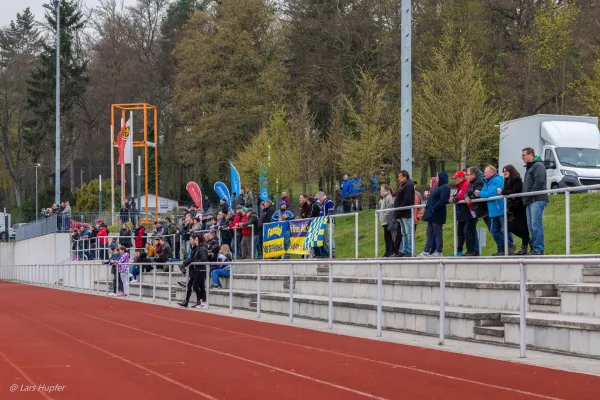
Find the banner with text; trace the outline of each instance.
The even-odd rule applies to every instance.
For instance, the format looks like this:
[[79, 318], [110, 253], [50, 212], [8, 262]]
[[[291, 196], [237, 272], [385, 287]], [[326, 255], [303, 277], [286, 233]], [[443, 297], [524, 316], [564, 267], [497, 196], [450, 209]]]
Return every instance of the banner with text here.
[[286, 253], [286, 240], [289, 236], [290, 225], [290, 221], [283, 221], [279, 222], [269, 223], [263, 225], [263, 252], [264, 258], [274, 258], [284, 256]]
[[289, 221], [290, 227], [290, 246], [286, 253], [293, 254], [304, 255], [308, 254], [308, 249], [306, 245], [306, 241], [308, 232], [313, 219], [303, 219], [299, 220], [293, 220]]

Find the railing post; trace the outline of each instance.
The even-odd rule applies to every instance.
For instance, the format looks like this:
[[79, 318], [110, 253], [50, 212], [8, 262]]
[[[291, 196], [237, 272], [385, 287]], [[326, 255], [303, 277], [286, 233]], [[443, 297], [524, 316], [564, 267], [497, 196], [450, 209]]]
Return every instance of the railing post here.
[[[154, 304], [156, 301], [156, 269], [154, 269], [153, 272], [153, 289], [152, 300]], [[140, 292], [142, 289], [142, 283], [140, 280], [139, 285]], [[171, 265], [169, 265], [167, 267], [170, 274], [171, 269]]]
[[204, 265], [205, 271], [205, 283], [206, 301], [205, 303], [207, 312], [210, 308], [209, 296], [210, 294], [210, 266], [208, 263]]
[[[355, 258], [358, 259], [359, 257], [359, 235], [358, 231], [359, 227], [359, 215], [357, 211], [355, 214]], [[332, 246], [333, 248], [333, 243]]]
[[251, 227], [251, 255], [250, 259], [254, 259], [255, 253], [254, 244], [254, 224], [252, 224]]
[[413, 208], [415, 209], [411, 209], [411, 228], [410, 226], [411, 232], [411, 254], [414, 258], [416, 256], [415, 251], [415, 245], [416, 241], [415, 234], [415, 226], [414, 213], [417, 208]]
[[[143, 272], [143, 268], [140, 268], [139, 283], [139, 299], [141, 302], [142, 298], [142, 290]], [[155, 274], [156, 271], [156, 265], [152, 265], [152, 267]], [[116, 283], [118, 284], [118, 275]]]
[[88, 293], [90, 293], [92, 292], [93, 280], [93, 265], [91, 264], [89, 264], [90, 278], [90, 282]]
[[439, 345], [444, 345], [445, 331], [445, 267], [443, 262], [439, 263], [440, 287], [440, 302], [439, 325], [440, 323], [439, 330]]
[[233, 289], [234, 271], [234, 267], [231, 263], [230, 265], [229, 290], [229, 313], [232, 314], [233, 312]]
[[106, 295], [108, 295], [109, 289], [110, 271], [110, 264], [107, 264], [106, 273]]
[[74, 276], [75, 284], [75, 288], [76, 292], [78, 289], [78, 285], [77, 287], [78, 282], [77, 265], [75, 265], [74, 268]]
[[290, 323], [293, 323], [293, 309], [294, 299], [293, 295], [294, 289], [294, 279], [293, 268], [293, 264], [290, 264], [290, 273], [289, 294], [289, 319]]
[[509, 255], [509, 251], [508, 232], [508, 227], [507, 206], [507, 198], [503, 197], [503, 223], [504, 245], [504, 255], [507, 256]]
[[571, 222], [570, 219], [570, 191], [566, 189], [565, 194], [565, 202], [566, 236], [566, 255], [570, 255], [570, 247], [571, 242], [570, 227]]
[[526, 271], [525, 266], [521, 261], [520, 266], [520, 358], [526, 358]]
[[258, 263], [257, 270], [257, 300], [256, 304], [257, 312], [257, 318], [260, 318], [261, 308], [261, 265], [262, 264]]
[[234, 253], [232, 258], [235, 260], [237, 260], [237, 227], [234, 227], [234, 238], [233, 249], [233, 253]]
[[382, 281], [382, 264], [378, 262], [377, 277], [377, 337], [382, 337], [382, 298], [383, 294]]
[[458, 238], [457, 225], [457, 216], [456, 211], [457, 213], [457, 207], [456, 203], [453, 203], [453, 254], [456, 258], [458, 256], [457, 252], [458, 246], [458, 241], [457, 236]]
[[375, 222], [375, 246], [374, 257], [377, 258], [378, 258], [378, 247], [379, 239], [378, 214], [376, 209], [375, 214], [374, 220]]
[[[171, 305], [172, 297], [172, 273], [171, 268], [169, 268], [168, 273], [168, 304]], [[143, 269], [143, 265], [141, 265], [140, 268], [140, 273]], [[141, 278], [139, 282], [140, 286], [140, 291], [141, 289], [141, 283], [142, 285]]]

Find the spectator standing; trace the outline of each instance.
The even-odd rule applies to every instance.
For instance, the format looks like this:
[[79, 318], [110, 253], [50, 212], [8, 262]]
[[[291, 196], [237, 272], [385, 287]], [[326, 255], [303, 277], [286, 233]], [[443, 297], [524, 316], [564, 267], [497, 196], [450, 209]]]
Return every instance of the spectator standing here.
[[[476, 234], [477, 219], [467, 203], [456, 204], [457, 234], [457, 252], [455, 256], [463, 256], [463, 247], [466, 243], [466, 256], [478, 256], [478, 250], [475, 246], [476, 242], [475, 238]], [[454, 195], [450, 199], [450, 203], [458, 203], [466, 199], [469, 186], [469, 181], [467, 180], [466, 173], [462, 171], [457, 171], [453, 177], [456, 183], [456, 187]]]
[[255, 205], [254, 201], [254, 197], [253, 194], [250, 189], [246, 188], [244, 191], [244, 199], [245, 207], [254, 209], [254, 205]]
[[[394, 229], [393, 225], [397, 226], [398, 224], [393, 217], [394, 212], [383, 212], [379, 214], [380, 221], [384, 232], [385, 252], [383, 257], [389, 257], [394, 254], [394, 244], [392, 238], [392, 230]], [[381, 198], [379, 202], [378, 209], [383, 210], [391, 208], [394, 206], [394, 201], [390, 192], [390, 187], [385, 184], [381, 186], [380, 192]]]
[[219, 210], [220, 211], [227, 215], [228, 211], [229, 211], [228, 206], [225, 200], [221, 199], [220, 201]]
[[310, 212], [310, 205], [308, 202], [308, 197], [306, 194], [302, 194], [299, 196], [300, 206], [301, 204], [299, 218], [301, 219], [305, 219], [309, 218]]
[[253, 258], [252, 239], [255, 243], [258, 239], [258, 235], [259, 231], [258, 223], [259, 225], [258, 217], [252, 208], [247, 208], [246, 210], [245, 217], [242, 222], [241, 226], [243, 227], [242, 232], [243, 237], [242, 242], [242, 258]]
[[70, 229], [71, 221], [71, 207], [69, 201], [65, 201], [64, 206], [62, 213], [64, 224], [63, 228], [66, 232]]
[[126, 223], [122, 225], [122, 227], [119, 232], [119, 244], [127, 249], [131, 248], [132, 246], [132, 233], [127, 223]]
[[[489, 221], [489, 230], [497, 245], [498, 252], [493, 256], [501, 256], [505, 253], [504, 232], [504, 199], [500, 199], [487, 202]], [[474, 193], [481, 198], [491, 198], [499, 195], [498, 191], [503, 189], [504, 183], [504, 179], [497, 174], [496, 168], [490, 165], [486, 167], [484, 173], [485, 179], [483, 189]], [[512, 243], [512, 235], [508, 234], [508, 253], [513, 254], [516, 247]]]
[[[209, 209], [210, 211], [211, 203], [207, 195], [204, 195], [203, 197], [202, 208], [204, 212], [204, 213], [208, 213]], [[195, 217], [195, 215], [193, 215], [191, 216]]]
[[[475, 214], [476, 219], [482, 218], [489, 228], [488, 207], [484, 202], [473, 203], [472, 200], [477, 198], [475, 193], [483, 188], [484, 182], [484, 176], [478, 167], [469, 167], [466, 174], [469, 185], [465, 199], [465, 201], [468, 205], [471, 212]], [[475, 232], [474, 241], [474, 247], [479, 255], [479, 237], [477, 232]]]
[[186, 268], [189, 267], [189, 276], [187, 286], [186, 299], [177, 305], [187, 308], [188, 306], [192, 291], [193, 290], [196, 295], [197, 301], [193, 308], [198, 308], [202, 309], [206, 308], [206, 289], [205, 284], [208, 265], [189, 265], [194, 262], [208, 262], [208, 249], [201, 234], [193, 233], [191, 237], [193, 248], [191, 256], [183, 262], [184, 273]]
[[121, 281], [122, 287], [122, 291], [118, 292], [117, 296], [122, 296], [126, 297], [129, 293], [129, 265], [127, 265], [130, 260], [130, 256], [127, 250], [124, 246], [120, 246], [119, 249], [118, 274]]
[[291, 203], [287, 192], [282, 192], [281, 195], [281, 202], [285, 202], [286, 204], [286, 209], [290, 211]]
[[[352, 204], [351, 199], [347, 196], [346, 198], [342, 198], [342, 205], [343, 213], [350, 213]], [[350, 184], [348, 174], [344, 174], [340, 186], [343, 194], [345, 187]], [[350, 189], [346, 189], [347, 192]]]
[[238, 206], [241, 206], [240, 201], [240, 197], [237, 196], [237, 193], [233, 192], [235, 193], [232, 193], [231, 204], [231, 206], [233, 210], [237, 210]]
[[[521, 197], [507, 199], [507, 209], [508, 231], [514, 234], [522, 239], [522, 248], [514, 255], [527, 255], [530, 241], [530, 237], [527, 222], [526, 210]], [[513, 194], [522, 193], [523, 189], [523, 182], [519, 174], [513, 165], [507, 165], [503, 168], [504, 182], [504, 189], [499, 193], [506, 196]]]
[[[526, 208], [527, 223], [531, 236], [531, 244], [533, 249], [530, 255], [538, 256], [544, 254], [544, 241], [543, 214], [548, 202], [548, 195], [546, 194], [524, 197], [523, 202]], [[545, 166], [538, 156], [535, 156], [535, 151], [529, 147], [522, 150], [522, 158], [526, 165], [526, 171], [524, 179], [523, 190], [524, 193], [547, 190], [547, 174]]]
[[145, 234], [145, 230], [144, 226], [140, 223], [138, 222], [135, 232], [135, 248], [138, 249], [144, 249], [145, 247], [146, 241]]
[[[413, 210], [408, 209], [406, 210], [399, 210], [395, 211], [394, 219], [399, 223], [400, 230], [400, 235], [397, 235], [397, 239], [394, 251], [395, 254], [401, 257], [412, 257], [413, 252], [412, 245], [412, 238], [411, 215], [413, 215]], [[394, 207], [404, 207], [413, 206], [415, 203], [415, 187], [414, 183], [410, 178], [408, 171], [404, 170], [398, 174], [398, 179], [400, 186], [395, 198]]]
[[424, 251], [418, 256], [423, 257], [433, 256], [441, 258], [443, 249], [443, 237], [442, 232], [443, 226], [446, 222], [447, 216], [446, 204], [448, 204], [450, 196], [450, 187], [448, 183], [448, 174], [443, 171], [438, 173], [437, 178], [437, 184], [430, 194], [426, 207], [423, 219], [428, 223], [426, 233], [427, 239]]
[[280, 209], [273, 214], [271, 218], [273, 222], [276, 222], [295, 219], [295, 217], [292, 212], [287, 209], [287, 204], [283, 199], [280, 203]]
[[129, 204], [128, 202], [124, 202], [120, 210], [119, 215], [121, 223], [124, 224], [128, 222], [129, 220]]
[[[330, 216], [334, 214], [334, 203], [332, 199], [326, 195], [323, 191], [316, 192], [315, 198], [319, 200], [320, 212], [320, 217], [326, 216]], [[322, 256], [327, 258], [330, 254], [333, 259], [335, 256], [335, 242], [333, 241], [330, 243], [328, 231], [333, 229], [334, 223], [333, 218], [329, 218], [328, 226], [325, 233], [324, 242], [324, 246], [322, 250]]]

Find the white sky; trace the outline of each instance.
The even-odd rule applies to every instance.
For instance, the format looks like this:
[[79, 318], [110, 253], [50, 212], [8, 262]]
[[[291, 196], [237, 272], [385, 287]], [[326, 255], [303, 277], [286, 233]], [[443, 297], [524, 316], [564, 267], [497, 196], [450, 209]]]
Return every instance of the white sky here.
[[[29, 7], [39, 22], [43, 19], [45, 8], [43, 8], [43, 3], [49, 3], [49, 0], [0, 0], [0, 27], [6, 26], [11, 20], [15, 20], [17, 12], [22, 12], [25, 8]], [[86, 8], [91, 8], [99, 4], [100, 0], [81, 0]], [[135, 0], [123, 0], [126, 7], [127, 6], [135, 4]], [[117, 4], [119, 5], [121, 0], [117, 0]]]

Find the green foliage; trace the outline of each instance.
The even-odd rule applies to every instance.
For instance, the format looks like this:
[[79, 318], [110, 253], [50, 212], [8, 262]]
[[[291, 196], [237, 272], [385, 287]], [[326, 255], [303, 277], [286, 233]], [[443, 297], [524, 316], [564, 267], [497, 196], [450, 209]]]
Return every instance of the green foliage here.
[[541, 10], [536, 15], [535, 20], [537, 47], [536, 54], [543, 70], [552, 70], [556, 65], [567, 53], [573, 41], [572, 33], [580, 10], [574, 0], [566, 0], [558, 2], [554, 0], [543, 0]]
[[414, 142], [417, 153], [442, 161], [454, 161], [463, 168], [496, 158], [498, 153], [498, 132], [494, 125], [501, 121], [502, 114], [490, 104], [490, 94], [483, 82], [481, 69], [473, 58], [470, 47], [461, 36], [457, 40], [450, 32], [446, 32], [438, 48], [433, 50], [433, 66], [421, 72], [421, 82], [417, 85], [414, 103]]
[[[76, 204], [73, 211], [82, 212], [95, 212], [99, 211], [99, 181], [96, 179], [84, 184], [76, 190]], [[110, 180], [103, 180], [102, 185], [102, 198], [103, 208], [106, 209], [110, 208], [111, 200], [111, 184]], [[115, 186], [115, 203], [120, 205], [120, 190], [119, 186]]]

